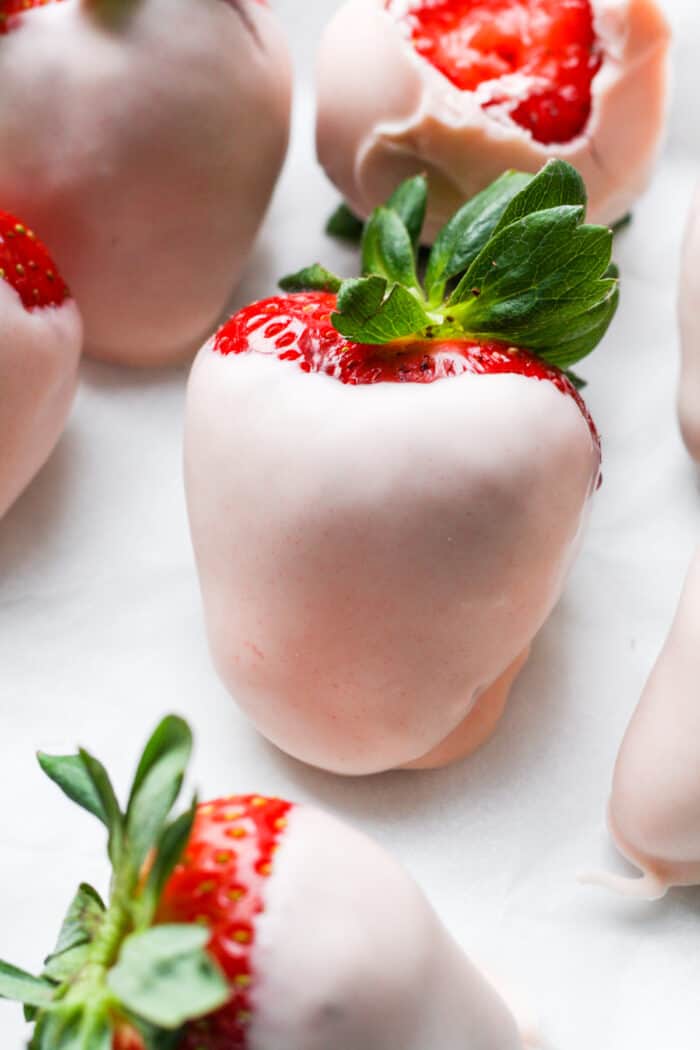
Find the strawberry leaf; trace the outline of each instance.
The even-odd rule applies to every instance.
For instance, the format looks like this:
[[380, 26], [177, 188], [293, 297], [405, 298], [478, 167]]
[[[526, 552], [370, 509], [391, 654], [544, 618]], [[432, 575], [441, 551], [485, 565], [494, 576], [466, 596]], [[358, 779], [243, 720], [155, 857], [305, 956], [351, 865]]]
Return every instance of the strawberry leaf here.
[[197, 799], [195, 798], [190, 809], [184, 813], [165, 828], [158, 844], [156, 855], [149, 873], [139, 906], [139, 927], [146, 927], [152, 922], [158, 903], [166, 883], [180, 859], [190, 837], [196, 814]]
[[387, 207], [376, 209], [368, 222], [362, 242], [362, 267], [364, 276], [374, 275], [385, 278], [389, 283], [396, 283], [421, 292], [416, 272], [416, 262], [414, 248], [411, 238], [406, 226], [397, 212]]
[[424, 308], [412, 294], [401, 285], [395, 284], [390, 290], [386, 279], [376, 276], [345, 281], [338, 296], [338, 311], [332, 315], [332, 321], [337, 330], [350, 339], [369, 344], [383, 344], [411, 336], [430, 327], [431, 319]]
[[49, 956], [45, 962], [44, 975], [58, 984], [72, 981], [76, 976], [88, 963], [90, 958], [90, 945], [86, 943], [67, 950], [63, 952]]
[[281, 289], [288, 293], [293, 293], [307, 291], [315, 291], [337, 293], [342, 285], [341, 279], [318, 264], [314, 264], [295, 273], [285, 277], [278, 282]]
[[97, 891], [87, 884], [81, 884], [69, 908], [63, 923], [53, 955], [59, 954], [75, 947], [92, 941], [104, 917], [105, 906]]
[[112, 1036], [111, 1027], [105, 1010], [84, 1008], [80, 1005], [65, 1003], [56, 1011], [43, 1014], [38, 1023], [29, 1050], [112, 1050]]
[[538, 352], [552, 363], [559, 360], [559, 347], [570, 346], [565, 358], [567, 367], [590, 352], [610, 322], [616, 306], [616, 282], [605, 277], [610, 260], [613, 233], [607, 228], [581, 225], [584, 209], [576, 206], [560, 206], [528, 215], [504, 228], [490, 240], [464, 276], [447, 305], [462, 328], [473, 336], [507, 341], [518, 347]]
[[431, 303], [439, 303], [443, 298], [448, 281], [464, 272], [481, 250], [490, 237], [512, 199], [525, 188], [534, 177], [518, 172], [510, 171], [505, 173], [489, 187], [471, 199], [462, 207], [439, 233], [429, 257], [425, 279], [426, 292]]
[[355, 243], [360, 243], [364, 229], [364, 221], [355, 215], [346, 203], [341, 203], [329, 219], [326, 225], [326, 231], [330, 236]]
[[418, 247], [427, 209], [428, 197], [428, 184], [425, 176], [421, 175], [403, 181], [388, 201], [386, 207], [395, 212], [402, 222], [409, 234], [414, 250]]
[[190, 760], [192, 748], [192, 735], [188, 725], [180, 718], [169, 716], [161, 722], [148, 742], [138, 767], [129, 800], [126, 815], [126, 830], [129, 860], [132, 866], [138, 870], [159, 838], [168, 815], [181, 790], [185, 771]]
[[109, 828], [109, 818], [93, 782], [80, 756], [51, 756], [40, 752], [37, 757], [42, 770], [63, 792], [71, 800], [98, 818], [105, 826]]
[[494, 236], [506, 227], [531, 214], [565, 205], [580, 206], [585, 210], [587, 203], [587, 195], [585, 185], [580, 175], [571, 165], [553, 158], [543, 167], [509, 203], [493, 231]]
[[82, 761], [105, 814], [107, 826], [109, 831], [108, 848], [108, 854], [115, 868], [121, 864], [124, 833], [124, 817], [121, 810], [109, 776], [104, 765], [83, 749], [79, 749], [79, 756]]
[[44, 978], [37, 978], [7, 963], [0, 961], [0, 998], [39, 1008], [46, 1007], [52, 1000], [56, 990], [55, 985]]
[[186, 1021], [205, 1016], [226, 1004], [231, 994], [225, 977], [205, 950], [209, 937], [209, 930], [195, 925], [162, 925], [130, 936], [124, 941], [118, 963], [108, 974], [108, 986], [127, 1010], [151, 1024], [170, 1031], [180, 1028]]

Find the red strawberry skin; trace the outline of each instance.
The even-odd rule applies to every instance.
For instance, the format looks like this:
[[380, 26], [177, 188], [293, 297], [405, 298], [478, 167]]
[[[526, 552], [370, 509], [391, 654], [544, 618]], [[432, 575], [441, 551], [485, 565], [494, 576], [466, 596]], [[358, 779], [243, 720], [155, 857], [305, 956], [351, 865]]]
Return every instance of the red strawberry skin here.
[[69, 292], [46, 248], [37, 238], [33, 231], [8, 213], [0, 212], [0, 279], [8, 283], [19, 295], [27, 310], [60, 305], [69, 297]]
[[[431, 0], [413, 9], [407, 17], [415, 48], [456, 86], [464, 91], [474, 91], [481, 83], [517, 73], [539, 81], [520, 104], [511, 104], [510, 115], [513, 121], [531, 132], [536, 141], [546, 144], [569, 142], [583, 132], [590, 116], [592, 83], [602, 64], [602, 54], [594, 31], [592, 7], [588, 0]], [[501, 105], [506, 98], [497, 96], [487, 105]]]
[[31, 9], [43, 6], [49, 3], [61, 2], [61, 0], [0, 0], [0, 35], [8, 32], [13, 26], [13, 16], [21, 14]]
[[[212, 933], [209, 948], [231, 983], [232, 995], [226, 1007], [210, 1018], [190, 1024], [177, 1050], [243, 1050], [247, 1044], [247, 1030], [252, 1016], [251, 993], [256, 977], [251, 958], [256, 936], [255, 920], [264, 909], [266, 885], [273, 871], [275, 853], [284, 834], [292, 804], [280, 800], [254, 796], [239, 796], [218, 800], [199, 807], [192, 835], [182, 859], [167, 885], [159, 907], [158, 922], [205, 923]], [[128, 1043], [117, 1043], [114, 1050], [132, 1050]]]
[[333, 327], [331, 316], [336, 306], [336, 296], [330, 293], [306, 292], [287, 296], [274, 297], [250, 305], [234, 316], [217, 334], [213, 344], [214, 350], [224, 356], [254, 352], [277, 357], [282, 362], [294, 362], [303, 372], [327, 374], [348, 385], [364, 385], [384, 382], [427, 384], [469, 373], [476, 375], [515, 374], [550, 383], [577, 402], [597, 442], [599, 438], [594, 424], [581, 397], [567, 377], [559, 370], [528, 352], [494, 341], [482, 343], [464, 340], [410, 341], [400, 345], [379, 346], [358, 344], [347, 340]]

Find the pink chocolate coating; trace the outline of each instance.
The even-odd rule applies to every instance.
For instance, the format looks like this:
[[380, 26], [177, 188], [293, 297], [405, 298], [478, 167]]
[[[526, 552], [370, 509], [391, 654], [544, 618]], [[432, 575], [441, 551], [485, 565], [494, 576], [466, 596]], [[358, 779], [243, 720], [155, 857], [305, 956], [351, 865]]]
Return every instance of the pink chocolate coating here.
[[700, 462], [700, 189], [697, 189], [688, 219], [683, 251], [680, 293], [680, 316], [682, 359], [679, 390], [679, 415], [682, 435], [688, 451], [696, 462]]
[[672, 885], [700, 885], [700, 704], [698, 700], [698, 683], [700, 679], [700, 550], [691, 565], [673, 625], [624, 738], [615, 769], [609, 814], [611, 832], [621, 852], [646, 874], [642, 880], [599, 879], [630, 895], [658, 898]]
[[275, 860], [274, 873], [268, 884], [264, 910], [257, 921], [252, 964], [259, 976], [253, 988], [253, 1018], [249, 1032], [249, 1050], [358, 1050], [465, 1050], [522, 1050], [523, 1040], [505, 1003], [464, 955], [406, 872], [372, 840], [318, 810], [295, 806]]
[[549, 382], [515, 375], [463, 375], [426, 385], [387, 383], [352, 387], [322, 373], [305, 374], [297, 364], [259, 353], [222, 356], [209, 343], [196, 360], [189, 386], [186, 428], [186, 475], [189, 511], [212, 652], [222, 680], [259, 729], [280, 748], [309, 763], [340, 773], [363, 774], [405, 765], [438, 765], [458, 759], [484, 741], [496, 725], [512, 682], [533, 639], [557, 602], [577, 548], [599, 471], [599, 448], [577, 403]]
[[668, 26], [655, 0], [592, 0], [595, 29], [604, 50], [603, 64], [593, 83], [592, 114], [585, 132], [569, 143], [548, 146], [535, 141], [530, 132], [510, 121], [504, 123], [483, 110], [476, 93], [461, 91], [414, 50], [396, 15], [410, 6], [410, 0], [396, 0], [389, 11], [384, 0], [348, 0], [327, 27], [319, 52], [317, 154], [328, 175], [356, 211], [364, 216], [389, 196], [403, 178], [422, 171], [429, 176], [432, 191], [425, 237], [430, 240], [461, 204], [509, 168], [535, 172], [553, 155], [576, 166], [586, 182], [590, 200], [589, 220], [610, 224], [627, 213], [647, 184], [659, 144], [665, 113]]
[[110, 16], [111, 7], [82, 0], [66, 0], [29, 10], [0, 41], [0, 156], [0, 200], [6, 209], [20, 215], [42, 232], [84, 315], [87, 352], [96, 357], [125, 364], [149, 366], [171, 363], [193, 352], [214, 328], [245, 263], [283, 161], [288, 137], [291, 73], [286, 43], [271, 10], [254, 0], [144, 0]]
[[75, 304], [70, 298], [61, 305], [27, 310], [16, 291], [0, 279], [0, 518], [6, 512], [44, 464], [58, 441], [70, 411], [75, 393], [82, 340], [81, 318]]

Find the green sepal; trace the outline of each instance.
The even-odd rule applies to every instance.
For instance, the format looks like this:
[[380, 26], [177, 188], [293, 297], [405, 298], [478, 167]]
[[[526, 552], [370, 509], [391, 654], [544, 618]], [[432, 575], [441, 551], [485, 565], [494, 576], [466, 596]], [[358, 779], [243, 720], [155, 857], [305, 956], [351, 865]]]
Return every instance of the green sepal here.
[[488, 187], [466, 202], [438, 234], [427, 264], [425, 279], [426, 294], [431, 304], [439, 304], [443, 299], [448, 282], [465, 271], [488, 241], [512, 199], [532, 181], [533, 176], [514, 171], [507, 171]]
[[318, 264], [314, 264], [293, 274], [286, 276], [278, 282], [279, 286], [284, 292], [291, 293], [310, 291], [337, 293], [342, 285], [342, 279]]
[[106, 909], [101, 897], [95, 889], [84, 882], [79, 888], [70, 905], [62, 925], [56, 945], [52, 954], [54, 956], [92, 941], [101, 923]]
[[55, 953], [46, 958], [43, 974], [59, 984], [72, 981], [76, 976], [87, 964], [90, 958], [90, 945], [85, 943], [66, 950], [60, 953]]
[[192, 753], [192, 735], [189, 726], [181, 718], [170, 716], [162, 721], [149, 740], [138, 767], [128, 803], [125, 820], [128, 861], [137, 870], [141, 868], [149, 852], [159, 839], [167, 818], [181, 790], [185, 772]]
[[42, 1014], [37, 1022], [29, 1050], [112, 1050], [112, 1029], [106, 1007], [102, 1003], [94, 1007], [82, 1004], [65, 1002], [54, 1010]]
[[561, 367], [568, 367], [591, 351], [607, 329], [617, 304], [617, 283], [605, 277], [610, 261], [612, 234], [608, 228], [581, 225], [584, 207], [567, 205], [527, 215], [503, 229], [491, 239], [467, 272], [448, 302], [448, 309], [465, 331], [479, 338], [507, 341], [518, 347], [538, 352], [545, 359]]
[[5, 962], [0, 961], [0, 999], [5, 999], [40, 1009], [45, 1007], [53, 1000], [56, 989], [55, 985], [46, 979], [34, 976]]
[[190, 809], [166, 826], [161, 836], [154, 859], [138, 904], [137, 923], [138, 928], [145, 928], [152, 922], [162, 893], [169, 878], [180, 859], [190, 837], [196, 815], [197, 799], [195, 798]]
[[325, 227], [326, 233], [333, 237], [355, 243], [360, 243], [364, 229], [364, 222], [343, 202], [337, 208], [330, 217]]
[[408, 179], [401, 183], [389, 199], [386, 206], [390, 210], [396, 213], [408, 232], [414, 251], [418, 247], [426, 215], [428, 200], [428, 184], [427, 179], [423, 174]]
[[187, 1021], [208, 1015], [228, 1003], [231, 993], [226, 978], [205, 950], [209, 937], [209, 930], [195, 925], [161, 925], [132, 935], [124, 941], [119, 960], [107, 976], [108, 987], [126, 1009], [153, 1025], [171, 1031], [180, 1027]]
[[125, 831], [124, 820], [111, 780], [103, 764], [83, 749], [79, 749], [79, 756], [91, 780], [105, 814], [108, 831], [108, 855], [115, 868], [119, 867], [122, 859], [122, 850]]
[[415, 250], [409, 232], [400, 215], [389, 207], [376, 209], [367, 224], [362, 243], [362, 268], [364, 276], [377, 276], [385, 278], [387, 282], [401, 285], [421, 292], [416, 272]]
[[343, 283], [337, 300], [338, 311], [332, 315], [332, 323], [341, 334], [354, 341], [379, 345], [409, 337], [416, 333], [425, 331], [430, 325], [431, 319], [424, 308], [412, 294], [401, 285], [395, 284], [390, 289], [386, 279], [377, 276], [348, 280]]
[[580, 175], [571, 165], [556, 159], [552, 159], [546, 163], [537, 175], [533, 176], [522, 190], [512, 198], [493, 231], [492, 236], [521, 219], [532, 214], [568, 205], [582, 208], [584, 216], [587, 203], [587, 195], [585, 185]]
[[102, 801], [80, 755], [68, 756], [52, 756], [39, 751], [37, 758], [42, 771], [54, 782], [69, 799], [98, 818], [109, 829], [109, 818]]

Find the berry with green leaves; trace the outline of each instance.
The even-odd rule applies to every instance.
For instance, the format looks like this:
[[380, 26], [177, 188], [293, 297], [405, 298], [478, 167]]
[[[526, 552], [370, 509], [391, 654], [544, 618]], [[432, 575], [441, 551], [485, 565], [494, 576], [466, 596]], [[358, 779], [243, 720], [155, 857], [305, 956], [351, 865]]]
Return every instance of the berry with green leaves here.
[[551, 161], [535, 176], [508, 171], [451, 218], [424, 262], [418, 250], [427, 198], [426, 179], [411, 178], [372, 216], [363, 232], [363, 275], [345, 280], [316, 264], [282, 281], [286, 294], [251, 304], [233, 317], [200, 353], [190, 380], [186, 429], [188, 503], [212, 650], [217, 668], [232, 694], [264, 734], [294, 757], [337, 772], [358, 774], [398, 767], [443, 765], [465, 756], [486, 741], [500, 719], [510, 687], [563, 588], [600, 475], [599, 437], [570, 372], [597, 346], [614, 317], [619, 283], [611, 262], [612, 232], [585, 222], [586, 192], [580, 177], [566, 162]]
[[193, 740], [187, 723], [170, 715], [158, 726], [141, 757], [126, 808], [122, 811], [103, 765], [84, 750], [72, 757], [39, 756], [42, 769], [74, 801], [105, 824], [113, 876], [106, 904], [93, 887], [82, 884], [69, 908], [56, 945], [38, 978], [0, 962], [0, 996], [21, 1002], [34, 1027], [30, 1050], [293, 1050], [394, 1050], [463, 1050], [464, 1040], [476, 1035], [483, 1050], [523, 1050], [515, 1022], [503, 1002], [457, 948], [414, 883], [379, 846], [322, 812], [260, 795], [234, 796], [191, 807], [177, 817], [170, 813], [181, 788]]

